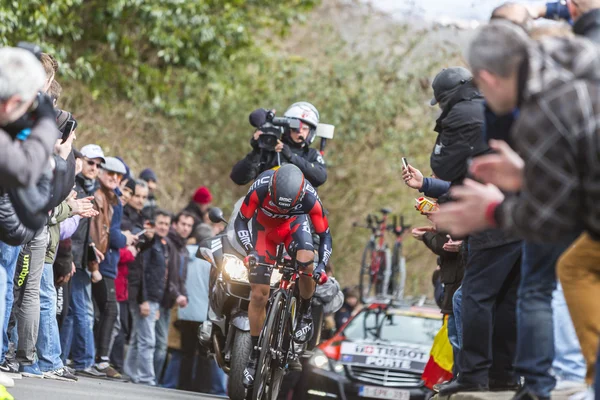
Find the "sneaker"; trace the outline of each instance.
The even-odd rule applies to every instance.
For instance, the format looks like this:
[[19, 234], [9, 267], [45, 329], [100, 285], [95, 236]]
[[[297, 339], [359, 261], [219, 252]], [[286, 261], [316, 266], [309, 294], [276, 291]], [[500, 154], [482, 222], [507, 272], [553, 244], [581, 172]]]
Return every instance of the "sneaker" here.
[[69, 366], [64, 365], [66, 366], [62, 367], [70, 374], [73, 375], [77, 374], [76, 373], [75, 369], [74, 369]]
[[0, 385], [4, 386], [5, 387], [14, 387], [14, 383], [13, 379], [6, 374], [0, 372]]
[[52, 371], [44, 372], [44, 378], [49, 379], [65, 381], [74, 382], [78, 381], [78, 379], [75, 375], [71, 373], [64, 367]]
[[36, 364], [28, 365], [20, 365], [19, 370], [19, 372], [25, 377], [36, 378], [44, 379], [44, 375], [37, 364], [36, 362]]
[[580, 391], [568, 397], [568, 400], [594, 400], [594, 396], [595, 396], [594, 390], [590, 387], [589, 386], [586, 390]]
[[108, 363], [100, 363], [102, 364], [97, 364], [92, 368], [94, 368], [99, 372], [104, 373], [106, 378], [118, 380], [122, 380], [122, 381], [126, 380], [124, 376]]
[[82, 370], [76, 370], [76, 375], [81, 376], [95, 378], [105, 378], [106, 374], [99, 371], [93, 366], [92, 366]]
[[312, 314], [310, 306], [307, 311], [301, 317], [297, 324], [293, 339], [295, 343], [302, 344], [307, 342], [311, 339], [313, 328], [312, 330], [313, 322]]
[[248, 363], [246, 367], [243, 372], [243, 382], [244, 387], [248, 389], [252, 388], [254, 382], [254, 378], [256, 374], [257, 365], [258, 361], [258, 349], [255, 348], [251, 353]]
[[16, 366], [12, 363], [5, 359], [4, 363], [0, 364], [0, 371], [8, 376], [13, 379], [21, 379], [22, 377], [23, 376], [19, 373], [18, 366]]

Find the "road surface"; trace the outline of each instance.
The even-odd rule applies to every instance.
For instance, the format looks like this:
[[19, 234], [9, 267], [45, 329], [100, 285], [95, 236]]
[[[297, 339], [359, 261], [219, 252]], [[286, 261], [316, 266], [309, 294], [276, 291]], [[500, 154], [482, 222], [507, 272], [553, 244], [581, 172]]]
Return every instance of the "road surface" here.
[[167, 400], [204, 400], [223, 399], [221, 397], [189, 392], [138, 385], [90, 378], [79, 378], [79, 382], [68, 382], [45, 379], [25, 378], [15, 381], [15, 387], [8, 389], [16, 400], [142, 400], [150, 400], [154, 399]]

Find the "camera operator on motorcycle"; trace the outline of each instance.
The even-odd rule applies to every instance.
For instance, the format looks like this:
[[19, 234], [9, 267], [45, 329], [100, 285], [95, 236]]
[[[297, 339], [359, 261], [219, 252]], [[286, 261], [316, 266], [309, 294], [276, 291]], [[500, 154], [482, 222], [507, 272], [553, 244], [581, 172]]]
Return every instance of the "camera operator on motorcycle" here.
[[250, 143], [253, 149], [246, 157], [235, 164], [230, 175], [231, 179], [238, 185], [244, 185], [254, 180], [261, 173], [276, 166], [291, 163], [298, 167], [313, 187], [317, 187], [325, 183], [327, 176], [325, 162], [321, 154], [315, 149], [309, 147], [315, 138], [317, 126], [319, 122], [319, 112], [313, 105], [307, 102], [298, 102], [290, 106], [283, 116], [285, 118], [299, 120], [299, 128], [287, 128], [273, 148], [266, 148], [260, 145], [260, 137], [264, 133], [259, 129], [265, 122], [269, 110], [259, 109], [254, 111], [250, 116], [250, 123], [257, 128], [252, 137]]
[[[321, 202], [314, 187], [307, 181], [299, 168], [291, 164], [286, 164], [275, 171], [269, 170], [261, 174], [250, 188], [243, 202], [234, 224], [238, 241], [247, 253], [245, 264], [250, 269], [249, 278], [251, 286], [251, 294], [248, 312], [253, 348], [244, 375], [243, 385], [250, 388], [253, 384], [259, 353], [257, 346], [260, 333], [266, 317], [266, 308], [270, 292], [270, 282], [271, 270], [267, 267], [256, 263], [275, 263], [277, 245], [284, 243], [289, 255], [295, 258], [298, 269], [306, 273], [311, 273], [318, 281], [325, 272], [325, 267], [331, 255], [332, 243], [328, 222]], [[311, 300], [315, 290], [315, 280], [309, 276], [301, 275], [299, 279], [299, 319], [292, 339], [299, 344], [307, 343], [312, 334]], [[313, 223], [315, 233], [319, 235], [320, 241], [318, 252], [319, 263], [315, 269], [313, 266], [315, 254], [309, 220]], [[251, 236], [249, 226], [252, 220]], [[298, 362], [295, 368], [301, 368]]]

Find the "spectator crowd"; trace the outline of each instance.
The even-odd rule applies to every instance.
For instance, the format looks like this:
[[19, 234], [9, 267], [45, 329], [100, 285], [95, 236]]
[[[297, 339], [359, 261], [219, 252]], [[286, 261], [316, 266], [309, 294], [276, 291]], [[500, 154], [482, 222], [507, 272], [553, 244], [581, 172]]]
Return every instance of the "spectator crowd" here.
[[0, 325], [2, 329], [0, 363], [0, 399], [12, 398], [5, 388], [14, 386], [14, 379], [25, 377], [77, 381], [79, 376], [116, 380], [225, 395], [225, 375], [197, 347], [196, 331], [208, 313], [208, 262], [195, 258], [199, 242], [218, 233], [221, 228], [210, 223], [207, 212], [213, 200], [210, 190], [203, 186], [196, 189], [187, 208], [175, 214], [160, 208], [157, 196], [159, 181], [152, 169], [145, 169], [136, 176], [125, 159], [108, 154], [97, 144], [88, 144], [76, 149], [77, 123], [72, 113], [59, 108], [62, 89], [56, 78], [59, 66], [54, 58], [33, 48], [0, 48], [0, 150], [3, 154], [0, 169]]
[[[412, 231], [413, 236], [438, 256], [439, 304], [447, 319], [448, 337], [454, 355], [453, 380], [432, 386], [443, 397], [459, 392], [511, 390], [515, 399], [549, 399], [553, 390], [576, 399], [594, 399], [593, 382], [599, 371], [596, 365], [600, 332], [598, 309], [600, 273], [599, 262], [597, 181], [600, 167], [598, 137], [600, 38], [600, 0], [569, 0], [538, 5], [507, 3], [495, 9], [489, 22], [477, 31], [467, 50], [467, 67], [447, 67], [438, 73], [432, 83], [434, 95], [430, 105], [438, 105], [441, 111], [434, 128], [438, 135], [429, 160], [433, 176], [427, 177], [412, 164], [402, 169], [405, 184], [437, 202], [433, 211], [423, 213], [431, 222]], [[539, 25], [535, 19], [555, 20]]]

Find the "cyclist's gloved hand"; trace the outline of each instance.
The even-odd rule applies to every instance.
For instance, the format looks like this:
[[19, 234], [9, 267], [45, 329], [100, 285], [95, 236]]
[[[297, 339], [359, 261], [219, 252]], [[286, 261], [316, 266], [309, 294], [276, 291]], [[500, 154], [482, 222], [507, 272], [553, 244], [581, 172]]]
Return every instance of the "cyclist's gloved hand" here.
[[257, 251], [253, 250], [246, 256], [244, 260], [244, 264], [247, 268], [251, 268], [256, 266], [259, 260], [259, 256]]
[[318, 263], [317, 267], [314, 269], [313, 274], [314, 277], [316, 282], [320, 285], [324, 284], [328, 279], [328, 277], [325, 271], [325, 265], [322, 263]]

